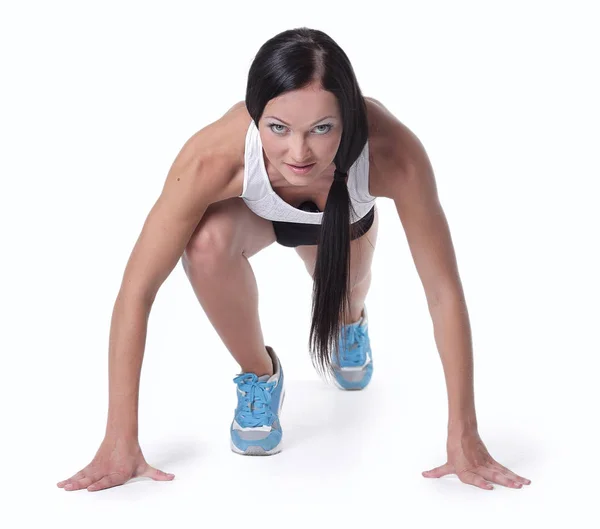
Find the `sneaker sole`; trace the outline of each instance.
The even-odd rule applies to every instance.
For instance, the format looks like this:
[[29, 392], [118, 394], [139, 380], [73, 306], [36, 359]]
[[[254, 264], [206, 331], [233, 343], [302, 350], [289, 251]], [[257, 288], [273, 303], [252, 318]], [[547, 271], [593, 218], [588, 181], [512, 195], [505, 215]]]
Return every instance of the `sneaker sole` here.
[[333, 379], [333, 381], [336, 387], [341, 390], [346, 391], [361, 391], [365, 389], [367, 387], [359, 387], [349, 388], [341, 386], [337, 380], [335, 379]]
[[[230, 438], [230, 447], [233, 452], [237, 454], [243, 455], [256, 456], [265, 456], [274, 455], [282, 451], [283, 434], [282, 431], [282, 439], [277, 446], [270, 450], [266, 450], [259, 446], [249, 446], [245, 451], [240, 449], [235, 445]], [[277, 414], [279, 419], [285, 396], [285, 382], [282, 390], [282, 394], [279, 409]]]
[[369, 382], [366, 386], [362, 387], [354, 387], [348, 388], [344, 387], [339, 383], [335, 377], [332, 380], [336, 387], [341, 390], [346, 391], [363, 391], [369, 385], [370, 381]]
[[238, 449], [233, 443], [230, 439], [230, 445], [233, 452], [241, 455], [256, 456], [265, 456], [274, 455], [278, 453], [282, 450], [282, 441], [274, 448], [268, 451], [264, 450], [262, 447], [256, 446], [251, 446], [245, 451]]

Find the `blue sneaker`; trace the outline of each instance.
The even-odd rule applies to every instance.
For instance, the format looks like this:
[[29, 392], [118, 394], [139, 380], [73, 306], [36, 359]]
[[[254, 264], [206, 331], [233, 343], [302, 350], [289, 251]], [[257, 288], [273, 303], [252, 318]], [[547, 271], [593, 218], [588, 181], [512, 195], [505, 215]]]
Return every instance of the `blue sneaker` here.
[[[365, 388], [371, 380], [373, 369], [370, 342], [368, 335], [368, 328], [367, 311], [365, 305], [361, 318], [358, 322], [343, 326], [339, 340], [340, 359], [334, 352], [332, 356], [332, 363], [334, 370], [335, 383], [340, 389], [349, 390], [360, 390]], [[343, 335], [347, 340], [344, 348]]]
[[236, 453], [246, 455], [272, 455], [281, 451], [282, 429], [280, 423], [279, 416], [285, 395], [284, 382], [284, 377], [280, 361], [272, 348], [265, 346], [272, 359], [275, 373], [271, 376], [265, 375], [259, 377], [253, 373], [242, 373], [233, 379], [237, 386], [238, 403], [230, 429], [231, 437], [231, 449]]

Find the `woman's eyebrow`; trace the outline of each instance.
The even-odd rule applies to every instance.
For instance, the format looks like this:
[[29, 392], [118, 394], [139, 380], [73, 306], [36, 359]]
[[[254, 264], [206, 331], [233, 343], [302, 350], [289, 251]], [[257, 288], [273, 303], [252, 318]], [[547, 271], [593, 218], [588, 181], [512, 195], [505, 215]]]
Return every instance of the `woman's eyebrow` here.
[[[326, 116], [318, 120], [311, 124], [311, 126], [313, 126], [321, 121], [326, 120], [324, 119], [332, 118], [336, 119], [336, 117], [331, 115], [330, 116]], [[273, 118], [278, 120], [285, 124], [285, 125], [290, 126], [288, 123], [281, 119], [276, 117], [277, 116], [265, 116], [265, 119], [269, 118]]]

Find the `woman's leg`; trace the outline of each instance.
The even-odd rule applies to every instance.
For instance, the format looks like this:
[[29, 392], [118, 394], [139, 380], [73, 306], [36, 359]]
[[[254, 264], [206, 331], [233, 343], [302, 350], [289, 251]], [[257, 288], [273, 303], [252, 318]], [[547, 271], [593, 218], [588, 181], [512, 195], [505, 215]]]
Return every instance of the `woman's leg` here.
[[210, 205], [192, 236], [182, 257], [182, 264], [197, 297], [209, 320], [232, 355], [243, 371], [260, 375], [273, 373], [272, 361], [266, 350], [258, 313], [258, 292], [256, 280], [248, 258], [265, 248], [276, 240], [271, 221], [259, 217], [248, 208], [241, 198], [236, 197]]
[[[350, 242], [351, 251], [350, 266], [350, 291], [349, 295], [350, 305], [349, 321], [342, 322], [345, 324], [354, 323], [360, 319], [364, 304], [371, 282], [371, 266], [377, 238], [378, 228], [378, 211], [375, 207], [374, 216], [374, 220], [370, 229], [364, 235]], [[303, 245], [295, 248], [296, 251], [303, 260], [307, 270], [312, 278], [316, 259], [317, 245]]]

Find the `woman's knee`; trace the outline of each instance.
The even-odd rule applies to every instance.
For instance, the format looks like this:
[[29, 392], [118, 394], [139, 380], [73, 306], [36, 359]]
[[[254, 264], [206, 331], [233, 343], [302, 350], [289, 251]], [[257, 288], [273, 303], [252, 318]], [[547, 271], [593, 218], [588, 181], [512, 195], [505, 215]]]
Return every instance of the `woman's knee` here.
[[275, 241], [271, 222], [257, 216], [249, 210], [241, 198], [234, 198], [210, 205], [186, 246], [183, 257], [184, 268], [193, 266], [209, 272], [221, 267], [225, 261], [237, 258], [244, 254], [247, 258]]
[[222, 264], [224, 260], [235, 255], [236, 251], [234, 244], [235, 220], [215, 203], [208, 208], [186, 246], [183, 256], [184, 267], [189, 266], [197, 267], [203, 270], [210, 270]]

